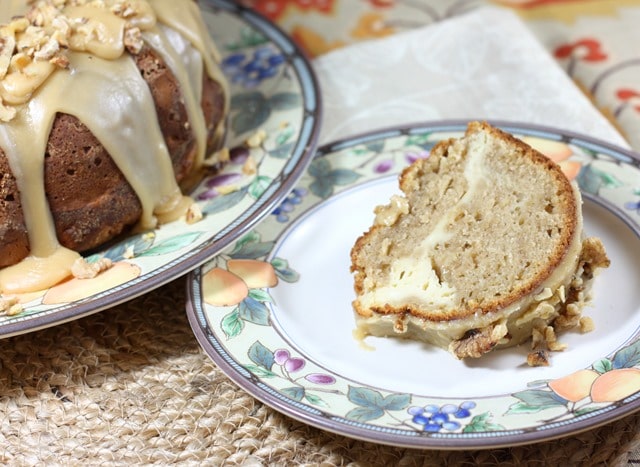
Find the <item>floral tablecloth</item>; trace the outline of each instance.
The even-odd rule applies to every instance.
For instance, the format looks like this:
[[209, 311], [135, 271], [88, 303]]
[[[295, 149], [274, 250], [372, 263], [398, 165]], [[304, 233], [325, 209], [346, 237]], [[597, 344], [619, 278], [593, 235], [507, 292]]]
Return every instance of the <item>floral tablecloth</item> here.
[[279, 25], [313, 58], [342, 47], [375, 38], [383, 37], [448, 19], [486, 5], [500, 6], [515, 11], [554, 58], [595, 105], [615, 126], [634, 149], [640, 150], [640, 30], [637, 26], [640, 20], [640, 0], [370, 0], [241, 0], [244, 4], [253, 8]]

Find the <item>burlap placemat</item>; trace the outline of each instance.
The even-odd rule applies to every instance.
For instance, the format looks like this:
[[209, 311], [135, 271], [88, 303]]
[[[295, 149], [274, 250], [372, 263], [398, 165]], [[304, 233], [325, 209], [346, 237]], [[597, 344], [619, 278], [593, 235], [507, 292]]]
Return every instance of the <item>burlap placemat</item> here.
[[395, 465], [407, 466], [438, 465], [624, 465], [639, 442], [640, 415], [635, 415], [573, 437], [526, 446], [482, 451], [424, 451], [376, 445], [325, 432], [289, 418], [262, 404], [241, 390], [225, 376], [201, 350], [190, 329], [184, 309], [184, 281], [179, 280], [148, 295], [92, 316], [52, 328], [0, 341], [0, 462], [12, 465], [137, 465], [145, 464], [220, 465]]

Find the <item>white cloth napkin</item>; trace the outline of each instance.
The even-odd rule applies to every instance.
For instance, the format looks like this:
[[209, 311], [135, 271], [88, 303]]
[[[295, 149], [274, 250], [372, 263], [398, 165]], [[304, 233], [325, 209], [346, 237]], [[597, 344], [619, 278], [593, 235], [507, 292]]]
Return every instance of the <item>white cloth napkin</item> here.
[[570, 79], [517, 16], [511, 11], [494, 7], [487, 7], [428, 26], [382, 39], [373, 40], [334, 51], [313, 60], [323, 95], [324, 115], [320, 138], [321, 144], [372, 130], [411, 123], [450, 119], [484, 119], [537, 124], [584, 134], [624, 147], [630, 146]]

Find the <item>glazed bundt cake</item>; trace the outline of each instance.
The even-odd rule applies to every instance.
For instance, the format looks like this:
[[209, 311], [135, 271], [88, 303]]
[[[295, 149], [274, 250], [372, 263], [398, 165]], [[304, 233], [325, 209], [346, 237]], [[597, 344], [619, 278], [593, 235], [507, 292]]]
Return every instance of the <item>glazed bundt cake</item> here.
[[[375, 224], [356, 241], [351, 253], [356, 295], [354, 306], [358, 335], [393, 336], [421, 340], [447, 349], [458, 358], [478, 357], [498, 346], [514, 346], [534, 337], [534, 351], [528, 358], [531, 365], [547, 364], [547, 351], [562, 348], [555, 340], [555, 331], [580, 325], [582, 308], [589, 297], [589, 289], [596, 270], [609, 264], [602, 242], [596, 238], [583, 238], [580, 192], [565, 176], [555, 163], [514, 137], [485, 123], [471, 122], [464, 137], [438, 142], [427, 159], [416, 161], [402, 172], [399, 183], [403, 195], [394, 195], [389, 204], [376, 208]], [[583, 319], [582, 326], [590, 325]]]
[[206, 157], [222, 144], [229, 95], [218, 67], [218, 55], [194, 1], [152, 0], [46, 0], [31, 2], [12, 0], [0, 13], [0, 109], [0, 269], [0, 293], [46, 288], [68, 275], [70, 264], [82, 252], [95, 248], [134, 226], [146, 229], [183, 215], [189, 202], [180, 189], [191, 185]]

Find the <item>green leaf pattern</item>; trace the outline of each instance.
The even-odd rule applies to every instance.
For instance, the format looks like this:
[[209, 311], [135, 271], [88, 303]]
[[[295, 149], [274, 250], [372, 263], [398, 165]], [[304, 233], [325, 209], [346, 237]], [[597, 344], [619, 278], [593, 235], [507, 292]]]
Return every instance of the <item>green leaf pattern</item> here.
[[346, 418], [364, 423], [380, 418], [389, 411], [400, 411], [405, 409], [411, 404], [411, 396], [408, 394], [390, 394], [384, 397], [379, 391], [365, 387], [358, 387], [350, 386], [347, 395], [348, 400], [357, 406], [346, 414]]

